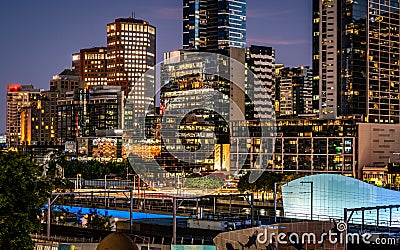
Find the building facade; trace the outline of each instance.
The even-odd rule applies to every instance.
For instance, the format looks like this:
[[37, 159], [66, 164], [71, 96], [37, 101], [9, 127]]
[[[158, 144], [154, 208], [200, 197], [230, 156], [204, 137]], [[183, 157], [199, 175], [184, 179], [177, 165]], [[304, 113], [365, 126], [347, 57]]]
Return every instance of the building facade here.
[[107, 25], [107, 55], [108, 59], [107, 70], [107, 84], [113, 86], [121, 86], [122, 90], [135, 107], [133, 112], [138, 115], [144, 116], [148, 107], [153, 103], [155, 90], [155, 77], [153, 73], [144, 74], [156, 64], [156, 28], [146, 21], [133, 18], [120, 18]]
[[277, 101], [277, 116], [296, 116], [308, 114], [312, 114], [312, 70], [307, 66], [301, 66], [292, 68], [286, 67], [276, 68], [275, 74], [275, 78], [277, 90], [279, 98]]
[[365, 167], [382, 167], [387, 166], [388, 163], [393, 162], [399, 162], [400, 160], [399, 156], [400, 150], [400, 125], [396, 124], [382, 124], [358, 123], [358, 161], [360, 166], [360, 170]]
[[41, 94], [42, 89], [36, 89], [31, 85], [8, 84], [7, 89], [6, 96], [6, 128], [7, 148], [13, 148], [17, 149], [24, 145], [30, 145], [32, 138], [31, 124], [32, 118], [36, 121], [37, 117], [32, 117], [30, 111], [31, 107], [38, 104]]
[[[81, 80], [80, 76], [70, 69], [66, 69], [59, 74], [52, 77], [54, 78], [50, 82], [50, 90], [44, 92], [44, 93], [49, 101], [49, 106], [50, 114], [49, 122], [47, 125], [51, 128], [52, 134], [54, 130], [55, 132], [56, 143], [58, 144], [61, 142], [58, 128], [59, 122], [57, 107], [59, 100], [66, 100], [68, 92], [74, 91], [79, 88], [83, 88], [83, 83]], [[53, 138], [54, 134], [50, 137]]]
[[246, 0], [225, 0], [221, 1], [215, 0], [183, 0], [183, 49], [196, 50], [219, 51], [228, 49], [229, 47], [246, 48]]
[[67, 93], [66, 97], [63, 99], [59, 99], [57, 103], [58, 117], [58, 134], [60, 142], [63, 146], [67, 142], [76, 142], [77, 138], [83, 137], [96, 136], [96, 133], [101, 130], [106, 131], [106, 130], [123, 129], [124, 110], [124, 102], [125, 98], [124, 93], [119, 86], [100, 86], [89, 90], [87, 89], [79, 88]]
[[[310, 174], [325, 173], [331, 173], [347, 175], [357, 177], [357, 171], [358, 167], [357, 160], [357, 126], [355, 120], [347, 119], [323, 120], [315, 118], [303, 119], [305, 118], [294, 118], [290, 119], [278, 119], [276, 122], [276, 136], [272, 151], [268, 150], [260, 154], [261, 144], [269, 145], [262, 141], [269, 138], [259, 138], [252, 141], [241, 135], [243, 126], [238, 126], [230, 125], [239, 129], [233, 135], [238, 141], [237, 145], [232, 144], [231, 155], [231, 171], [240, 171], [240, 168], [245, 169], [256, 170], [263, 166], [270, 171], [302, 173]], [[241, 155], [247, 159], [242, 166], [236, 164], [234, 159], [239, 159]]]
[[[244, 61], [245, 57], [244, 50], [239, 48], [229, 48], [230, 58], [217, 54], [182, 51], [167, 53], [161, 71], [163, 85], [161, 89], [161, 100], [162, 122], [161, 126], [162, 144], [162, 149], [159, 159], [162, 165], [168, 167], [173, 171], [191, 171], [195, 169], [203, 171], [229, 171], [229, 121], [235, 119], [240, 120], [240, 116], [244, 121], [245, 99], [245, 89], [244, 85], [245, 73]], [[179, 139], [174, 135], [179, 130]], [[201, 151], [207, 149], [208, 155]]]
[[[246, 95], [246, 120], [261, 118], [267, 119], [272, 117], [270, 105], [274, 104], [275, 96], [274, 74], [275, 62], [275, 52], [271, 47], [259, 46], [251, 46], [246, 48], [246, 81], [245, 85]], [[252, 72], [250, 75], [248, 71]], [[271, 100], [269, 102], [265, 100]]]
[[93, 48], [81, 49], [79, 53], [72, 54], [72, 71], [76, 74], [80, 76], [83, 82], [85, 87], [90, 88], [107, 85], [107, 47], [95, 47]]
[[392, 0], [383, 1], [375, 0], [349, 1], [340, 0], [330, 1], [322, 1], [314, 0], [313, 21], [313, 53], [314, 83], [313, 89], [314, 111], [317, 103], [320, 116], [324, 118], [334, 118], [342, 116], [355, 116], [362, 117], [363, 121], [375, 123], [399, 123], [400, 114], [399, 89], [399, 61], [400, 57], [399, 42], [399, 2]]

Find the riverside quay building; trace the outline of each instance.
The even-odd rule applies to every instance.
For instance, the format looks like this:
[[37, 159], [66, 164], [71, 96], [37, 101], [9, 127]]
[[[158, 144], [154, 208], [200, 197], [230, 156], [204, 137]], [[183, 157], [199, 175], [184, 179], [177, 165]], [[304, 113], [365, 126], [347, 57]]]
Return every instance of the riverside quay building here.
[[272, 170], [308, 173], [333, 173], [356, 176], [356, 169], [357, 121], [350, 119], [334, 119], [330, 120], [312, 119], [279, 119], [276, 124], [277, 128], [277, 134], [274, 154], [269, 166]]
[[[178, 139], [182, 139], [182, 144], [174, 144], [168, 141], [161, 146], [161, 153], [156, 159], [159, 164], [168, 171], [174, 172], [191, 171], [196, 168], [202, 171], [221, 171], [232, 174], [242, 171], [254, 170], [265, 168], [269, 171], [313, 174], [322, 173], [332, 173], [355, 177], [359, 176], [357, 162], [366, 157], [368, 152], [358, 154], [358, 148], [357, 129], [363, 124], [351, 119], [345, 119], [323, 120], [315, 118], [309, 119], [280, 119], [276, 121], [276, 128], [267, 132], [276, 132], [275, 144], [271, 145], [271, 138], [260, 136], [257, 132], [259, 128], [259, 121], [231, 121], [223, 126], [225, 133], [216, 134], [216, 139], [211, 136], [202, 138], [199, 135], [199, 131], [215, 131], [216, 127], [212, 121], [210, 114], [190, 112], [179, 125]], [[208, 146], [212, 149], [209, 157], [204, 157], [204, 153], [198, 150], [198, 155], [194, 155], [190, 163], [176, 159], [179, 153], [195, 151], [204, 146]], [[168, 130], [172, 123], [162, 124], [164, 130]], [[189, 92], [186, 97], [196, 98], [195, 92]], [[247, 128], [250, 132], [250, 136], [244, 132]], [[172, 147], [173, 154], [169, 153]], [[176, 148], [183, 147], [181, 151]], [[165, 120], [171, 119], [164, 116]]]

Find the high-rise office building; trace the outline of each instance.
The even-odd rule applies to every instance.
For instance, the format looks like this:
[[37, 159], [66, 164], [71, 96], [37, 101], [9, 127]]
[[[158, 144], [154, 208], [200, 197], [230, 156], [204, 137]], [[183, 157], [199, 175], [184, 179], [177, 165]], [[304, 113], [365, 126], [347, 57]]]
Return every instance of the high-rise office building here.
[[[162, 139], [161, 165], [168, 167], [173, 171], [190, 171], [195, 168], [204, 171], [230, 171], [238, 168], [230, 166], [237, 162], [241, 156], [236, 156], [231, 162], [230, 155], [230, 148], [242, 144], [237, 141], [231, 142], [229, 134], [230, 122], [245, 121], [245, 86], [246, 72], [245, 68], [246, 30], [246, 0], [183, 0], [183, 50], [167, 53], [161, 68], [161, 81], [164, 86], [161, 90], [161, 110], [165, 121], [162, 125], [162, 131], [168, 133], [179, 114], [186, 114], [179, 128], [179, 139], [175, 136], [168, 137], [164, 133]], [[211, 154], [207, 157], [196, 151], [201, 147], [213, 147]], [[198, 137], [203, 130], [213, 131], [202, 138]], [[170, 150], [175, 151], [178, 158], [168, 154]], [[217, 52], [226, 56], [208, 53], [195, 53], [198, 52]], [[186, 161], [187, 155], [192, 155], [191, 161]], [[187, 151], [197, 152], [193, 154], [188, 154]], [[172, 135], [177, 131], [171, 130]], [[257, 90], [251, 88], [252, 93]], [[260, 77], [263, 77], [260, 69]], [[258, 80], [255, 84], [261, 84]], [[215, 139], [211, 136], [215, 133]]]
[[66, 98], [68, 92], [74, 91], [79, 88], [83, 88], [83, 83], [81, 80], [80, 76], [70, 69], [66, 69], [57, 75], [53, 76], [53, 78], [50, 82], [50, 90], [44, 92], [44, 93], [49, 101], [49, 124], [47, 124], [51, 129], [52, 134], [51, 137], [52, 142], [55, 136], [55, 140], [54, 140], [57, 144], [61, 143], [60, 136], [58, 132], [59, 118], [58, 116], [57, 105], [58, 100], [61, 100]]
[[207, 36], [207, 11], [206, 7], [207, 5], [207, 0], [184, 0], [183, 5], [183, 49], [192, 49], [197, 50], [206, 48]]
[[[246, 48], [246, 67], [247, 67], [245, 87], [246, 93], [246, 119], [256, 119], [260, 118], [267, 119], [272, 117], [270, 106], [272, 104], [275, 97], [274, 75], [275, 59], [275, 52], [271, 47], [261, 46], [252, 46]], [[249, 74], [249, 70], [254, 74]], [[266, 101], [271, 99], [271, 103]]]
[[120, 86], [99, 86], [89, 91], [89, 99], [87, 103], [87, 107], [89, 124], [88, 123], [89, 136], [95, 136], [97, 130], [104, 130], [123, 129], [124, 113], [124, 102], [125, 98], [123, 90], [122, 92]]
[[94, 88], [92, 87], [107, 85], [107, 48], [103, 47], [96, 47], [92, 48], [82, 49], [79, 52], [72, 55], [72, 71], [81, 77], [85, 87], [90, 88]]
[[76, 139], [80, 137], [96, 136], [96, 133], [100, 130], [104, 131], [123, 128], [123, 113], [125, 96], [120, 86], [99, 86], [91, 89], [78, 88], [73, 91], [67, 92], [65, 97], [58, 100], [57, 104], [58, 116], [58, 135], [62, 144], [69, 141], [72, 142], [76, 142]]
[[57, 101], [57, 134], [60, 144], [63, 145], [69, 142], [75, 142], [77, 137], [81, 137], [88, 136], [87, 121], [87, 104], [89, 97], [89, 90], [82, 88], [77, 88], [72, 91], [66, 92], [63, 98], [59, 98]]
[[236, 47], [245, 49], [246, 45], [246, 0], [183, 0], [183, 49], [198, 50], [219, 51], [224, 50], [230, 47]]
[[[164, 122], [161, 126], [163, 131], [161, 159], [161, 164], [172, 171], [191, 171], [195, 168], [204, 171], [215, 171], [219, 170], [230, 171], [230, 152], [229, 121], [243, 121], [245, 116], [245, 88], [244, 84], [245, 76], [245, 50], [240, 48], [229, 48], [230, 57], [208, 53], [199, 53], [183, 50], [166, 53], [164, 62], [161, 68], [161, 78], [163, 85], [161, 89], [161, 108]], [[180, 138], [175, 136], [174, 125], [182, 114], [186, 114], [179, 127]], [[210, 153], [205, 159], [203, 154], [197, 152], [201, 148], [213, 147]], [[190, 161], [183, 160], [189, 155], [187, 151], [196, 152]], [[169, 155], [170, 150], [177, 151], [175, 155], [180, 157]], [[211, 131], [201, 138], [202, 131]]]
[[399, 31], [400, 27], [399, 2], [394, 0], [375, 0], [347, 1], [343, 0], [327, 1], [314, 0], [313, 21], [313, 58], [314, 80], [313, 89], [314, 111], [318, 111], [322, 118], [334, 118], [342, 116], [353, 116], [362, 117], [363, 121], [375, 123], [400, 123], [400, 100], [399, 96], [400, 64]]
[[279, 101], [277, 105], [279, 106], [277, 110], [278, 116], [295, 116], [308, 114], [312, 114], [312, 71], [309, 66], [303, 66], [301, 67], [296, 67], [292, 68], [286, 67], [277, 68], [275, 72], [275, 78], [277, 90], [279, 93]]
[[154, 74], [143, 74], [156, 65], [156, 28], [146, 21], [133, 18], [120, 18], [107, 25], [107, 55], [108, 59], [107, 70], [108, 85], [117, 86], [121, 86], [124, 93], [128, 96], [128, 101], [134, 105], [133, 116], [144, 116], [147, 109], [153, 102], [154, 98], [155, 88], [154, 84], [155, 80]]
[[[38, 102], [40, 98], [41, 93], [41, 89], [36, 89], [31, 85], [8, 84], [7, 89], [7, 96], [6, 103], [7, 107], [6, 114], [6, 132], [7, 144], [8, 148], [19, 148], [24, 143], [30, 145], [32, 133], [31, 132], [31, 122], [33, 118], [35, 122], [38, 117], [32, 117], [29, 109], [35, 105], [40, 105]], [[21, 121], [27, 121], [28, 119], [29, 123], [23, 122]]]

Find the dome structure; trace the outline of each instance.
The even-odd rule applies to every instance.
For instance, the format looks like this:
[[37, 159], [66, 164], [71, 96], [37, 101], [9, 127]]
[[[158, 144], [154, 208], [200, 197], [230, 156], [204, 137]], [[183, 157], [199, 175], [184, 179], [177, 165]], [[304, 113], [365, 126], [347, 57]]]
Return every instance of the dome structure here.
[[115, 232], [110, 234], [102, 240], [96, 249], [97, 250], [138, 250], [137, 246], [130, 237], [125, 234], [121, 233], [117, 233]]

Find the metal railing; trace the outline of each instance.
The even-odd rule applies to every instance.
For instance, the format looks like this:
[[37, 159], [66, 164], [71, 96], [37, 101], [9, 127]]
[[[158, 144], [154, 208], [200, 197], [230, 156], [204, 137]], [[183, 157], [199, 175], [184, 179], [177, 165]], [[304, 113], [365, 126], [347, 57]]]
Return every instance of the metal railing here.
[[90, 238], [81, 237], [83, 238], [77, 237], [57, 236], [53, 236], [47, 237], [46, 235], [38, 234], [30, 234], [31, 239], [36, 242], [42, 242], [40, 243], [50, 242], [69, 243], [99, 243], [99, 241], [92, 238], [88, 239]]

